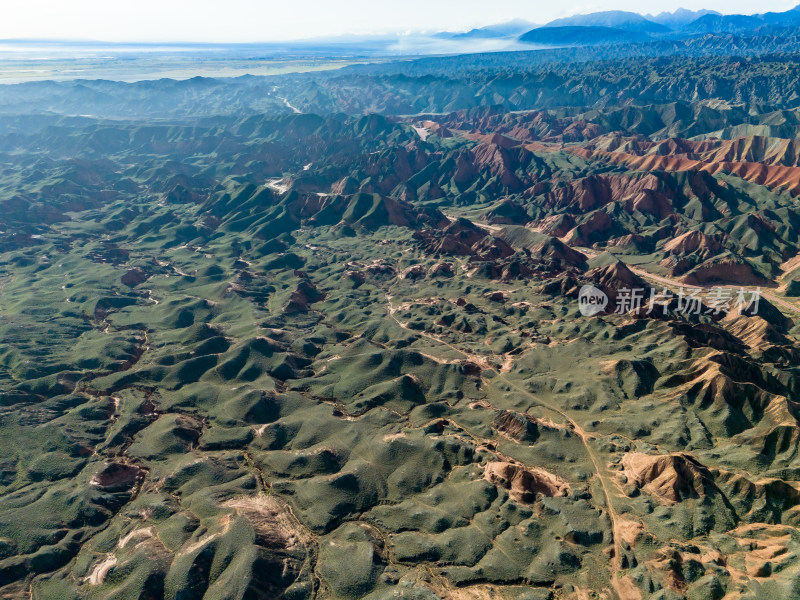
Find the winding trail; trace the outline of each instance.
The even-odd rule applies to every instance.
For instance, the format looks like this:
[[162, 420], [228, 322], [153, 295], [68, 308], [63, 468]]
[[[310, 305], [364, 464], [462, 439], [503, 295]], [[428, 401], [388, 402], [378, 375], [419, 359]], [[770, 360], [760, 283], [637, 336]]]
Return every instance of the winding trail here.
[[621, 520], [613, 504], [608, 482], [608, 472], [596, 455], [590, 444], [592, 437], [565, 412], [549, 404], [507, 377], [505, 369], [497, 369], [484, 357], [473, 354], [455, 346], [435, 335], [422, 331], [413, 330], [394, 316], [399, 307], [392, 305], [392, 297], [387, 291], [386, 296], [388, 314], [397, 325], [414, 334], [444, 345], [495, 374], [494, 381], [498, 381], [531, 399], [534, 404], [561, 416], [580, 439], [591, 462], [604, 496], [606, 510], [611, 523], [612, 533], [613, 554], [610, 571], [610, 582], [620, 600], [641, 600], [641, 594], [629, 575], [619, 576], [622, 566], [622, 527]]

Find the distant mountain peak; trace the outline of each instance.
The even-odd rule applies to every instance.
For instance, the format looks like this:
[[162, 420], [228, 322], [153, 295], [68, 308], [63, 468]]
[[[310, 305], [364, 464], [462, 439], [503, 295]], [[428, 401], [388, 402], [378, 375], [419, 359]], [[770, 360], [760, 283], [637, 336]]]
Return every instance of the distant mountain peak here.
[[751, 31], [766, 26], [775, 26], [780, 27], [800, 25], [800, 5], [783, 12], [768, 12], [750, 15], [738, 14], [730, 14], [722, 15], [714, 13], [706, 14], [686, 24], [681, 28], [684, 33], [729, 33]]
[[673, 29], [679, 29], [707, 15], [720, 16], [720, 13], [712, 10], [702, 9], [694, 11], [684, 8], [679, 8], [671, 12], [664, 11], [656, 15], [648, 14], [644, 17], [652, 21]]
[[578, 15], [557, 19], [548, 23], [543, 27], [604, 27], [644, 33], [667, 33], [671, 28], [648, 19], [640, 14], [628, 11], [612, 10]]
[[627, 29], [600, 26], [584, 25], [574, 26], [547, 26], [534, 29], [520, 36], [519, 41], [523, 43], [536, 44], [546, 46], [588, 46], [618, 43], [632, 43], [646, 41], [652, 38], [645, 32]]
[[473, 38], [495, 38], [514, 37], [538, 26], [537, 25], [524, 19], [517, 18], [504, 22], [473, 29], [465, 32], [446, 32], [437, 34], [437, 37], [456, 39]]
[[672, 11], [663, 11], [655, 15], [646, 14], [645, 17], [651, 20], [661, 18], [680, 16], [694, 16], [698, 17], [707, 14], [712, 14], [719, 15], [719, 12], [707, 9], [691, 10], [682, 7]]

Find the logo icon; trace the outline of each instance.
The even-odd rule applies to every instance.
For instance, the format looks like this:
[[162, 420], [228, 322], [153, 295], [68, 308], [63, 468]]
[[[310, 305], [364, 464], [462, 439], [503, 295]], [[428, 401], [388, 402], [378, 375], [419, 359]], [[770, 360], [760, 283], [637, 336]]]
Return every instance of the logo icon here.
[[593, 316], [602, 312], [605, 310], [609, 302], [608, 297], [602, 290], [590, 285], [585, 285], [580, 289], [579, 296], [579, 307], [580, 313], [584, 316]]

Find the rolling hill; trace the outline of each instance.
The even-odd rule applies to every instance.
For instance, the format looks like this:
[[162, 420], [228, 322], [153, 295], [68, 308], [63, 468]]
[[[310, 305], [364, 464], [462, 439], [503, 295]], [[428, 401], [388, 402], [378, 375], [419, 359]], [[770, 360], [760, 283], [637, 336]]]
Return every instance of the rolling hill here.
[[[571, 24], [532, 29], [539, 43], [582, 47], [432, 57], [277, 76], [124, 82], [81, 80], [3, 86], [0, 103], [0, 597], [64, 600], [306, 600], [645, 600], [796, 598], [800, 589], [800, 142], [800, 38], [794, 29], [770, 29], [684, 37], [639, 31], [634, 27]], [[603, 16], [618, 25], [630, 15]]]

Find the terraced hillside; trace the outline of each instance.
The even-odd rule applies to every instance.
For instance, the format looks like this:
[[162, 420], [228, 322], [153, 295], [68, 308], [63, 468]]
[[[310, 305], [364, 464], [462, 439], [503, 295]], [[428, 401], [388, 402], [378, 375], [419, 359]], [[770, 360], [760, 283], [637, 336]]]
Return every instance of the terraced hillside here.
[[[800, 175], [796, 107], [788, 86], [763, 104], [719, 84], [699, 99], [663, 86], [650, 102], [604, 101], [547, 101], [534, 110], [510, 110], [449, 88], [451, 111], [429, 101], [412, 117], [383, 75], [364, 76], [362, 97], [339, 95], [340, 104], [387, 90], [377, 113], [359, 114], [364, 107], [296, 114], [268, 98], [260, 115], [249, 108], [191, 120], [175, 114], [125, 120], [40, 116], [5, 116], [0, 146], [0, 588], [2, 598], [527, 599], [564, 598], [791, 598], [800, 595], [800, 340]], [[286, 102], [303, 110], [329, 105], [319, 88], [286, 81]], [[714, 288], [761, 294], [758, 306], [724, 311], [708, 299]], [[612, 299], [606, 312], [582, 317], [577, 295], [590, 284]], [[704, 294], [696, 315], [681, 309], [677, 294], [686, 287]], [[613, 310], [631, 287], [646, 292], [637, 310]], [[703, 77], [688, 69], [673, 80]]]

